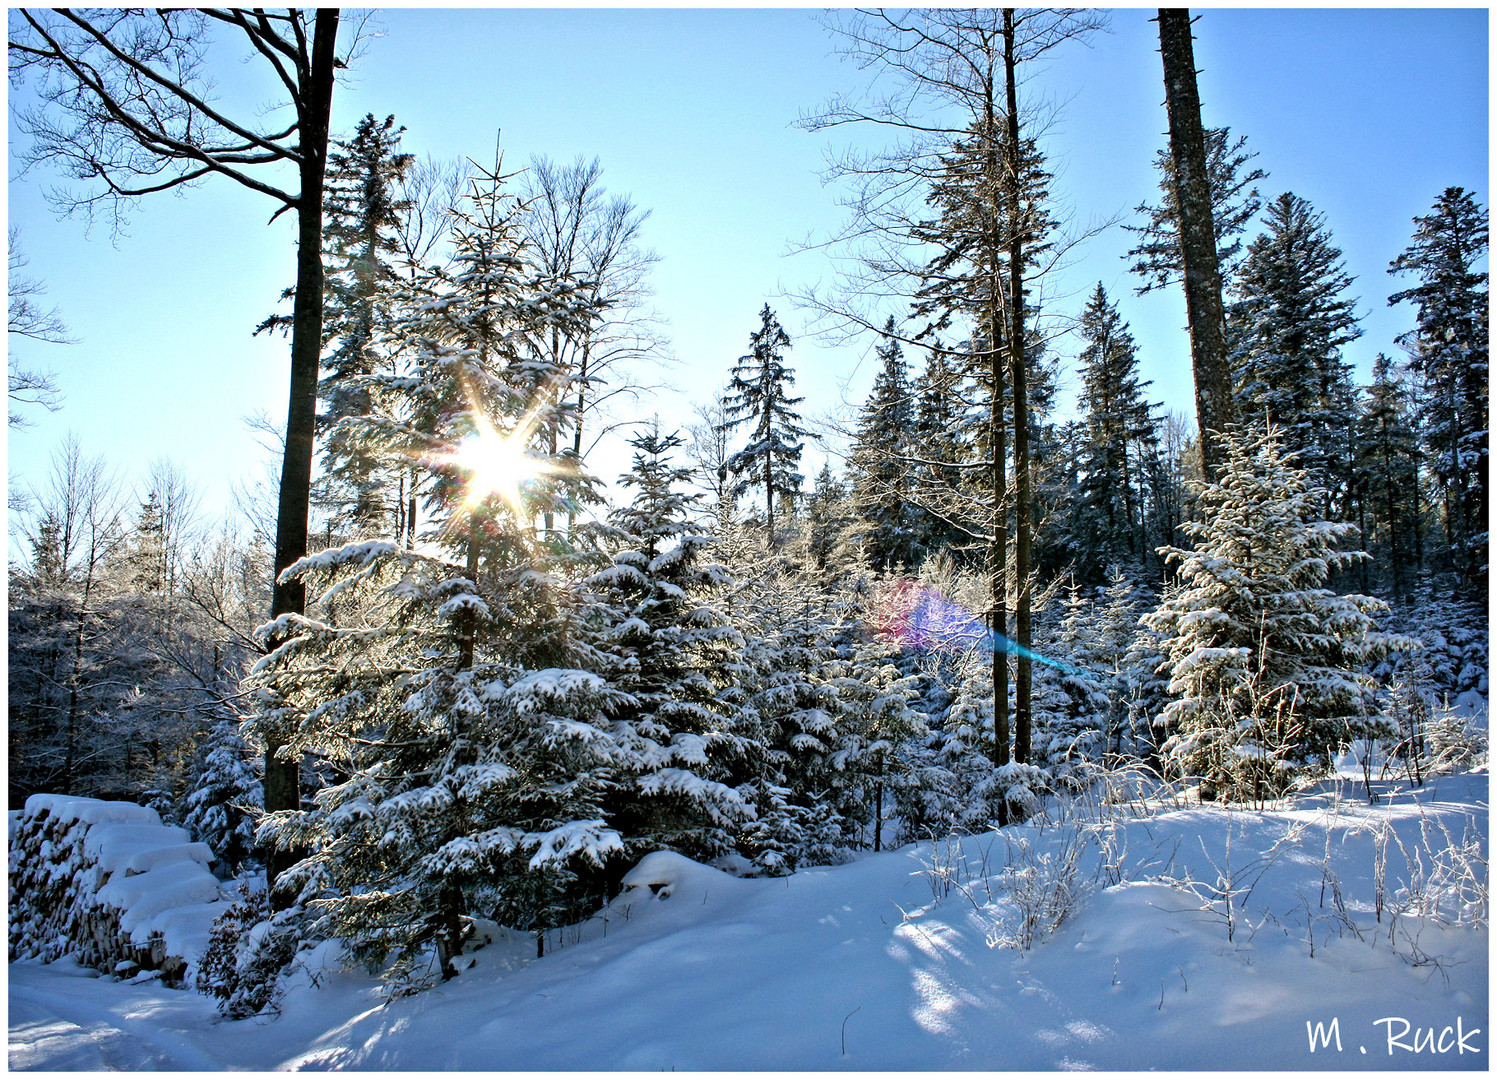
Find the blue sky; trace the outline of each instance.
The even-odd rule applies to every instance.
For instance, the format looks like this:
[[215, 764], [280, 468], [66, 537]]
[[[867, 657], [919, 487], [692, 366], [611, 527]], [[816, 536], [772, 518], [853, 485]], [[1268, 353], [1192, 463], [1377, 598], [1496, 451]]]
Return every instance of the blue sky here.
[[[579, 154], [601, 158], [606, 184], [651, 211], [645, 239], [662, 257], [653, 282], [678, 362], [657, 377], [679, 388], [640, 405], [673, 425], [721, 385], [767, 300], [796, 341], [789, 355], [810, 414], [861, 402], [873, 380], [870, 343], [833, 348], [798, 334], [807, 317], [778, 294], [832, 274], [819, 255], [786, 255], [794, 241], [835, 229], [843, 213], [817, 176], [824, 150], [847, 136], [807, 134], [794, 121], [834, 93], [859, 87], [866, 75], [836, 56], [834, 42], [810, 10], [408, 10], [383, 12], [381, 30], [335, 94], [334, 128], [346, 131], [365, 112], [398, 117], [408, 151], [490, 160], [500, 128], [509, 167], [540, 153], [565, 162]], [[294, 275], [290, 221], [267, 225], [271, 204], [224, 181], [142, 202], [126, 235], [111, 246], [108, 226], [56, 219], [40, 197], [47, 175], [17, 176], [12, 147], [8, 207], [31, 265], [81, 342], [62, 348], [20, 343], [23, 363], [54, 368], [66, 397], [64, 409], [8, 437], [11, 479], [37, 479], [64, 431], [135, 476], [155, 457], [171, 456], [199, 483], [208, 509], [223, 507], [229, 482], [256, 472], [263, 455], [240, 418], [261, 408], [278, 420], [285, 414], [286, 342], [250, 334]], [[1355, 280], [1364, 336], [1346, 350], [1362, 374], [1412, 318], [1385, 301], [1401, 284], [1384, 271], [1441, 189], [1460, 184], [1488, 203], [1488, 18], [1486, 10], [1203, 10], [1195, 32], [1204, 120], [1247, 136], [1269, 178], [1261, 186], [1266, 198], [1291, 189], [1322, 211]], [[1152, 160], [1166, 129], [1153, 9], [1124, 9], [1111, 16], [1111, 32], [1061, 53], [1029, 89], [1062, 104], [1060, 117], [1043, 144], [1058, 175], [1053, 190], [1079, 222], [1123, 214], [1156, 192]], [[1086, 244], [1057, 283], [1056, 309], [1078, 310], [1091, 286], [1101, 280], [1132, 325], [1155, 398], [1186, 412], [1192, 395], [1182, 300], [1173, 293], [1134, 299], [1123, 259], [1131, 236], [1115, 226]], [[219, 74], [223, 99], [261, 103], [270, 95], [236, 45]], [[600, 456], [592, 468], [612, 480], [624, 460]]]

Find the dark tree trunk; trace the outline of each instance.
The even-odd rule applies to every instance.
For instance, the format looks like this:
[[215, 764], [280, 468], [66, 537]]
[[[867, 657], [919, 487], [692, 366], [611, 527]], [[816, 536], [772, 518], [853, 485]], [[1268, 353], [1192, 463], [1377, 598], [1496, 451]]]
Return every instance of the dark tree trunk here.
[[[316, 12], [310, 70], [298, 72], [299, 90], [297, 110], [301, 133], [300, 190], [297, 203], [298, 247], [291, 348], [291, 373], [284, 455], [279, 490], [272, 616], [305, 612], [305, 586], [299, 581], [280, 581], [281, 572], [306, 555], [317, 389], [322, 341], [324, 271], [322, 260], [323, 197], [339, 10], [324, 7]], [[266, 812], [300, 809], [299, 760], [279, 756], [284, 740], [267, 737], [264, 794]], [[267, 875], [272, 884], [295, 859], [295, 852], [270, 851], [266, 853]], [[273, 903], [279, 908], [288, 905], [292, 899], [272, 888]]]
[[[994, 726], [993, 761], [1000, 767], [1010, 762], [1010, 721], [1008, 707], [1009, 666], [1005, 640], [1008, 634], [1006, 469], [1007, 433], [1004, 421], [1004, 371], [1002, 345], [1005, 335], [1000, 314], [1003, 286], [998, 258], [1001, 238], [995, 234], [990, 240], [988, 255], [991, 279], [988, 290], [988, 332], [990, 391], [989, 437], [991, 454], [990, 481], [993, 502], [992, 535], [989, 558], [991, 622], [993, 638], [992, 674]], [[995, 183], [1001, 172], [996, 143], [996, 122], [991, 80], [985, 97], [987, 148], [989, 175]]]
[[1008, 337], [1013, 401], [1015, 497], [1015, 574], [1016, 591], [1015, 636], [1019, 647], [1015, 667], [1014, 756], [1019, 763], [1029, 763], [1031, 746], [1031, 704], [1032, 664], [1026, 653], [1032, 640], [1030, 574], [1032, 559], [1032, 522], [1023, 285], [1024, 227], [1020, 194], [1021, 153], [1017, 105], [1014, 9], [1004, 9], [1004, 56], [1007, 114], [1009, 251], [1008, 255], [1010, 328]]
[[1175, 195], [1191, 343], [1197, 417], [1205, 477], [1210, 480], [1223, 459], [1218, 437], [1236, 419], [1225, 345], [1225, 321], [1204, 135], [1201, 119], [1188, 9], [1159, 9], [1159, 26], [1172, 159], [1175, 170]]
[[767, 521], [766, 548], [772, 552], [775, 548], [775, 527], [774, 494], [772, 456], [766, 454], [765, 462], [764, 479], [766, 490], [766, 505]]

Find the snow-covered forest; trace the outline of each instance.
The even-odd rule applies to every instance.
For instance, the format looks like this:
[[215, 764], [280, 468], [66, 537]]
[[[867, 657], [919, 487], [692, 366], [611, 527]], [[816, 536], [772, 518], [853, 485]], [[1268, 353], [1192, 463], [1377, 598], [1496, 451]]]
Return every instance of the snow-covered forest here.
[[[827, 185], [842, 198], [837, 279], [778, 297], [748, 297], [740, 348], [691, 415], [660, 415], [648, 391], [670, 327], [653, 302], [650, 209], [604, 187], [599, 162], [512, 161], [477, 131], [469, 161], [417, 158], [400, 117], [371, 111], [347, 131], [330, 130], [330, 102], [359, 53], [353, 12], [9, 13], [11, 75], [33, 95], [13, 116], [12, 159], [70, 177], [57, 207], [107, 216], [198, 181], [240, 187], [296, 226], [295, 279], [259, 329], [290, 351], [289, 411], [263, 431], [272, 463], [229, 515], [204, 514], [190, 472], [166, 459], [134, 478], [68, 439], [44, 478], [12, 479], [8, 626], [11, 1068], [1487, 1068], [1488, 208], [1453, 177], [1384, 256], [1405, 325], [1361, 378], [1344, 350], [1362, 334], [1357, 296], [1327, 216], [1258, 165], [1250, 134], [1202, 126], [1188, 15], [1160, 13], [1164, 142], [1135, 149], [1156, 162], [1158, 186], [1128, 220], [1130, 289], [1055, 300], [1052, 278], [1096, 233], [1066, 218], [1035, 75], [1065, 50], [1106, 47], [1102, 12], [1006, 9], [831, 13], [828, 39], [850, 58], [844, 95], [805, 104], [800, 127], [870, 136], [830, 161]], [[69, 339], [11, 232], [9, 423], [67, 401], [17, 345]], [[1141, 372], [1129, 301], [1161, 289], [1185, 296], [1192, 412], [1168, 408]], [[867, 398], [840, 419], [796, 391], [797, 344], [825, 337], [867, 341], [878, 368]], [[279, 112], [206, 96], [212, 38], [231, 38], [275, 75]], [[626, 472], [599, 475], [609, 442], [625, 448]]]

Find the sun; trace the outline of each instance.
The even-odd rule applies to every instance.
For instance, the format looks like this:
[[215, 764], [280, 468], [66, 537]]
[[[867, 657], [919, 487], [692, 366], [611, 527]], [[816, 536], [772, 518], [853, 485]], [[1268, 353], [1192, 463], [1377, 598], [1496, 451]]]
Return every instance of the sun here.
[[517, 513], [521, 512], [521, 485], [538, 474], [537, 462], [527, 454], [523, 439], [503, 435], [486, 424], [459, 443], [452, 457], [453, 462], [469, 474], [463, 505], [465, 510], [473, 510], [491, 496], [497, 496]]

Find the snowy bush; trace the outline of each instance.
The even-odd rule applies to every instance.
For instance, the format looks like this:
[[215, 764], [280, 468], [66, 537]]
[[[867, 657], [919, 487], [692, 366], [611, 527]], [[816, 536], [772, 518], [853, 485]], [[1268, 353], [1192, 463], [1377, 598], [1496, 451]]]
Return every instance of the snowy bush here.
[[197, 990], [216, 999], [220, 1013], [233, 1020], [274, 1011], [281, 992], [281, 977], [302, 942], [306, 918], [304, 909], [298, 907], [270, 914], [265, 889], [242, 883], [238, 898], [216, 918], [196, 977]]
[[1454, 772], [1473, 768], [1487, 763], [1489, 751], [1488, 732], [1460, 709], [1441, 708], [1436, 710], [1425, 731], [1423, 742], [1426, 770], [1431, 773]]
[[988, 945], [1028, 950], [1039, 939], [1053, 932], [1075, 913], [1084, 899], [1089, 886], [1080, 876], [1081, 862], [1088, 845], [1086, 836], [1074, 826], [1060, 830], [1052, 850], [1041, 851], [1030, 839], [1002, 833], [1008, 856], [999, 880], [1007, 902], [1001, 910], [998, 925], [988, 939]]
[[71, 954], [82, 964], [113, 972], [121, 962], [162, 971], [171, 979], [186, 977], [203, 952], [210, 926], [223, 907], [217, 879], [206, 869], [214, 855], [206, 845], [193, 842], [184, 828], [163, 825], [155, 810], [129, 803], [41, 794], [29, 797], [24, 811], [12, 822], [9, 851], [10, 909], [9, 955], [12, 960], [30, 958], [51, 961]]

